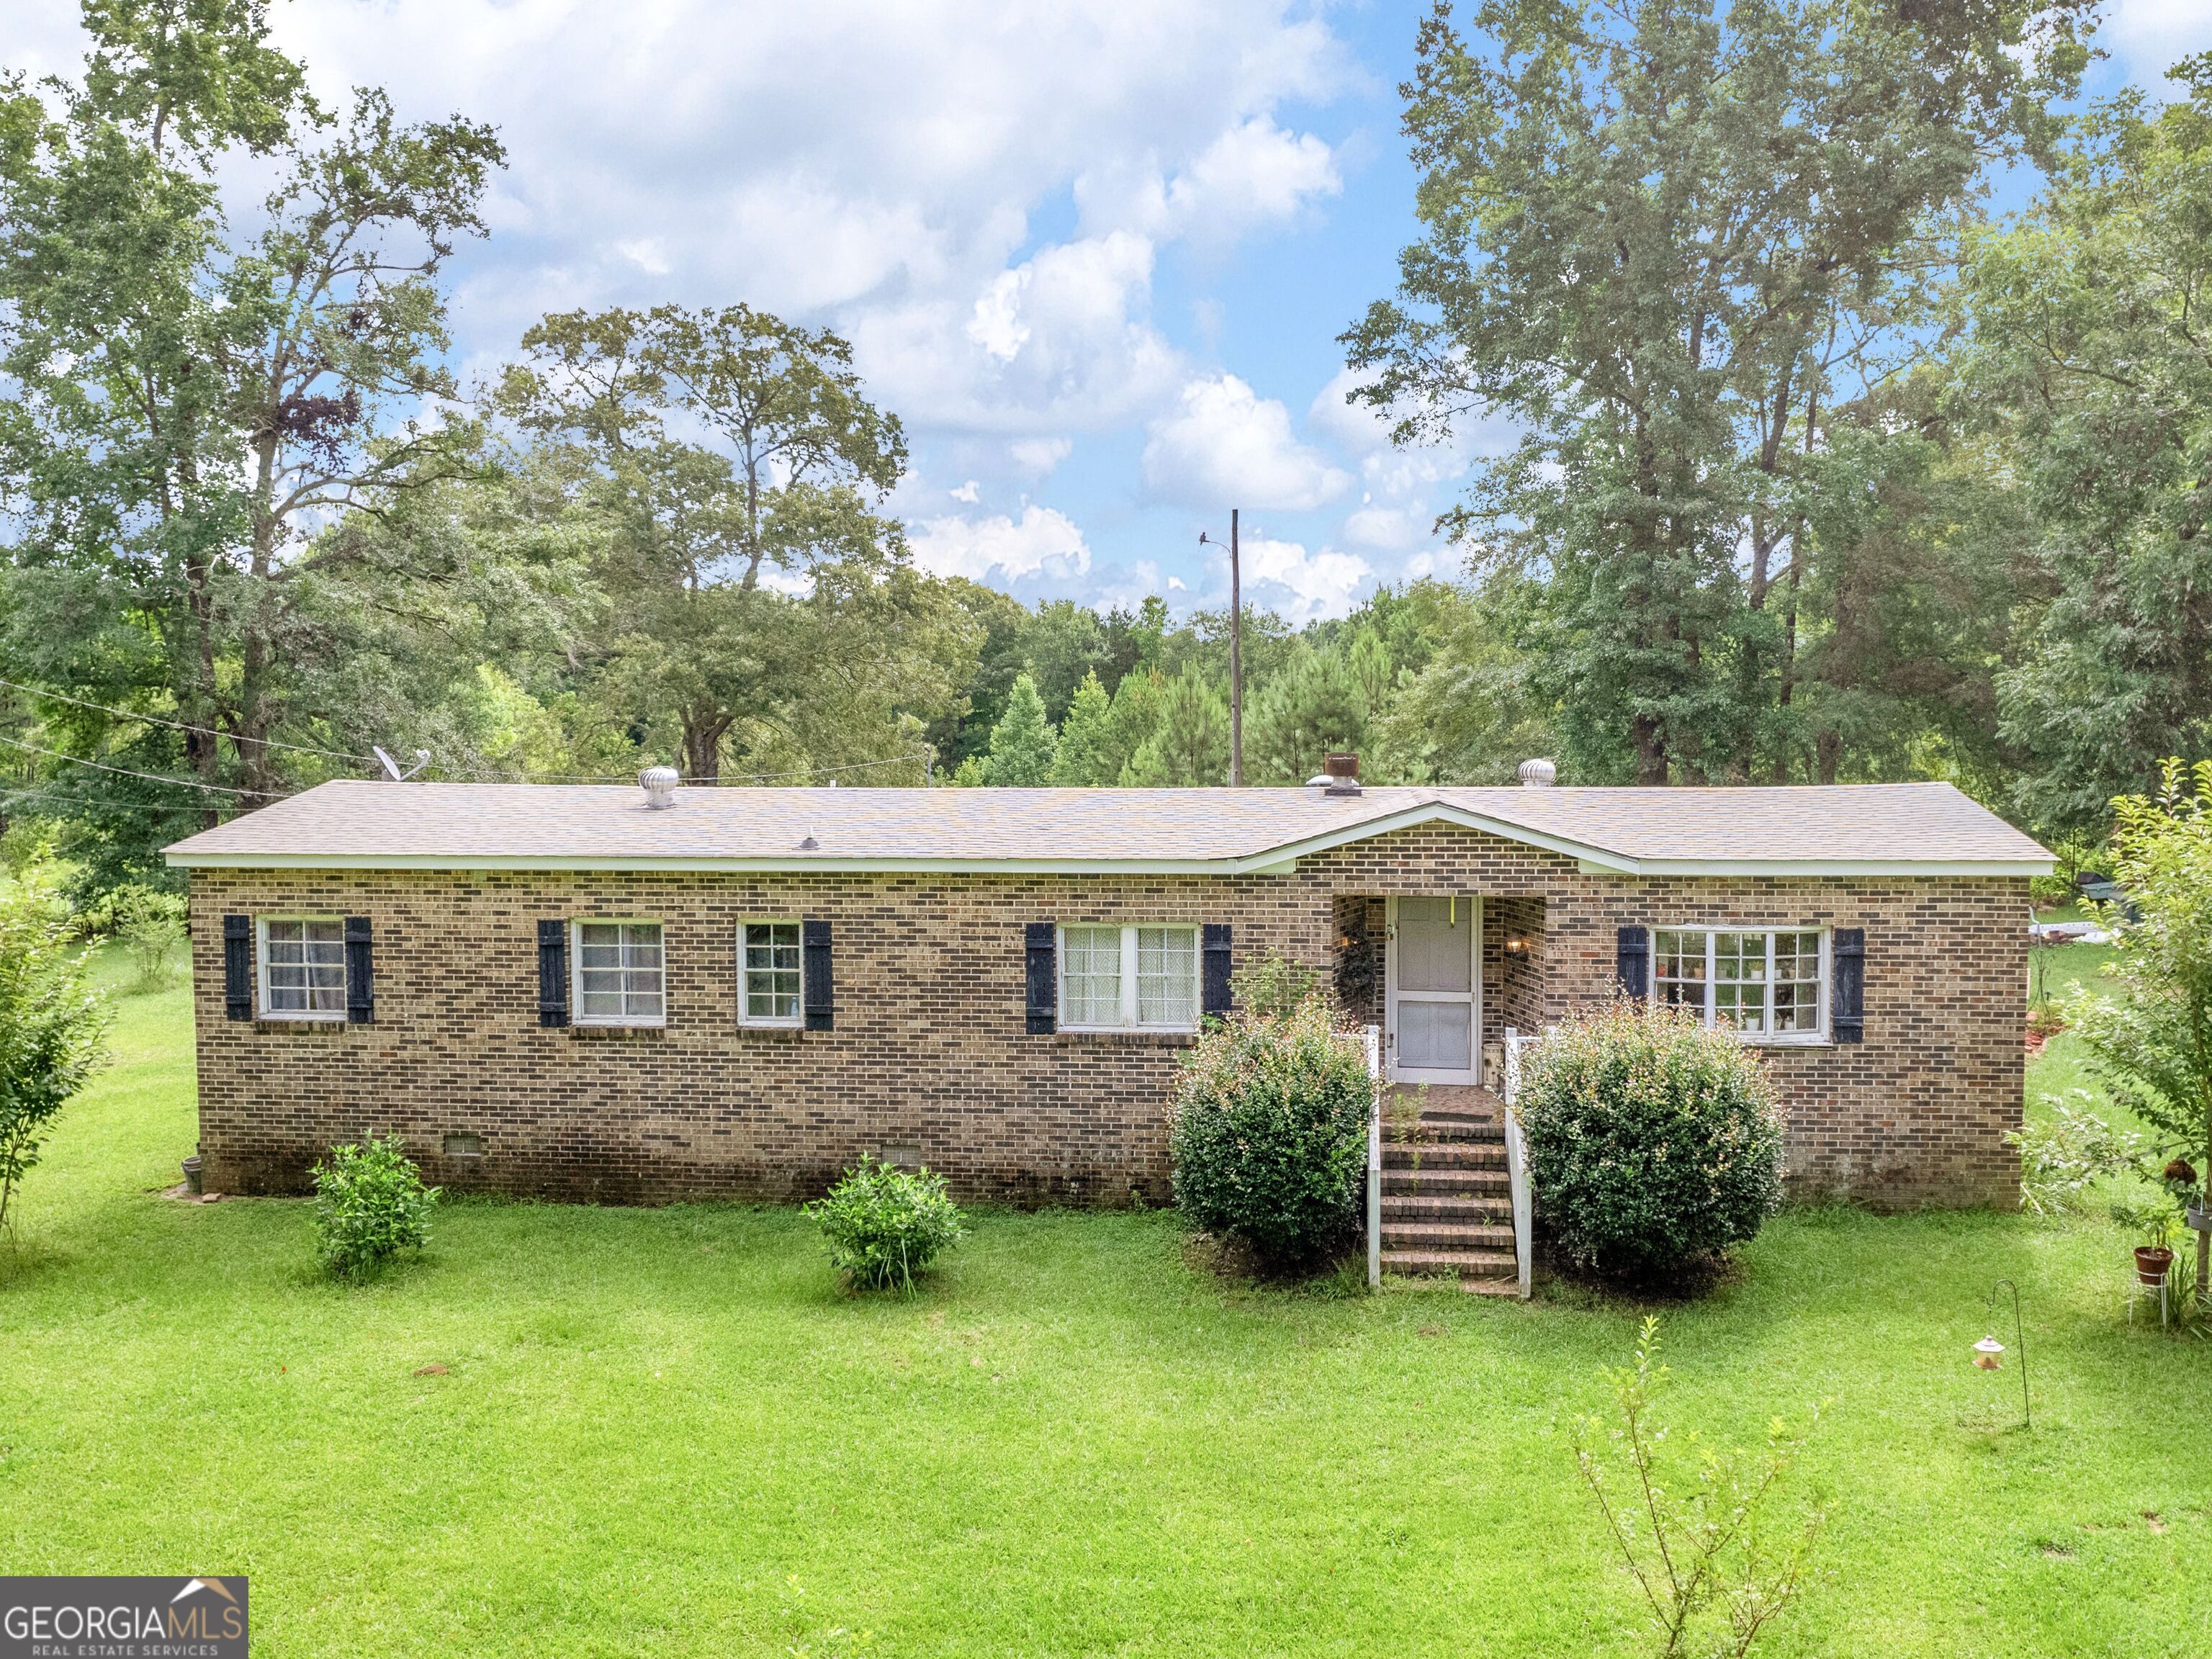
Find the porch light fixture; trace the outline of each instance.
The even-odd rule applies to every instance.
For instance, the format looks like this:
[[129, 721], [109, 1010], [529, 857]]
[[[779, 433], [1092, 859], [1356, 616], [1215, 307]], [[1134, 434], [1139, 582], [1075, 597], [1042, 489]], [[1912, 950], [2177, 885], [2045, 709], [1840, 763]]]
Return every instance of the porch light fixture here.
[[1517, 935], [1507, 935], [1504, 944], [1504, 950], [1510, 957], [1525, 956], [1528, 950], [1528, 941], [1525, 937]]
[[[2001, 1279], [1991, 1286], [1984, 1303], [1993, 1328], [1996, 1312], [1996, 1296], [2000, 1288], [2009, 1292], [2012, 1301], [2022, 1385], [2023, 1425], [2029, 1429], [2033, 1428], [2025, 1340], [2017, 1287], [2009, 1279]], [[2005, 1348], [1991, 1333], [1973, 1345], [1975, 1367], [1987, 1370], [2000, 1370]]]

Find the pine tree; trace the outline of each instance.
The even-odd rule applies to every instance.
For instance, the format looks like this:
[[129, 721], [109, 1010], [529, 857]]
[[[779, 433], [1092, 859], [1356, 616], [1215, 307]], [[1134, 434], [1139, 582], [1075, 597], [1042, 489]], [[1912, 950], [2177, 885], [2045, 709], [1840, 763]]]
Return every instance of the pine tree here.
[[1005, 714], [992, 732], [987, 780], [994, 786], [1024, 787], [1044, 786], [1049, 780], [1058, 744], [1034, 679], [1025, 672], [1017, 678], [1010, 692]]
[[1087, 673], [1074, 692], [1060, 728], [1058, 748], [1048, 781], [1061, 787], [1094, 787], [1114, 783], [1124, 762], [1114, 752], [1109, 728], [1113, 705], [1095, 671]]
[[1301, 647], [1287, 664], [1262, 686], [1252, 703], [1246, 732], [1249, 777], [1259, 783], [1300, 784], [1320, 770], [1323, 757], [1332, 750], [1359, 748], [1368, 726], [1368, 694], [1341, 652]]
[[1226, 706], [1221, 696], [1194, 665], [1161, 688], [1158, 723], [1133, 754], [1121, 776], [1123, 784], [1146, 787], [1219, 786], [1226, 781], [1230, 727]]

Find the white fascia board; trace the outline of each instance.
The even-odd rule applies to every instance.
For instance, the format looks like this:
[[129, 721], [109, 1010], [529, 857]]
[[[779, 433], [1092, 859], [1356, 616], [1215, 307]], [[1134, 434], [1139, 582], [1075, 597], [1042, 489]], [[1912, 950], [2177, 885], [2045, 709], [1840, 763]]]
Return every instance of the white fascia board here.
[[1625, 861], [1626, 866], [1602, 866], [1584, 859], [1577, 866], [1585, 874], [1624, 873], [1639, 877], [1757, 877], [1827, 878], [1850, 877], [1951, 878], [2027, 878], [2051, 875], [2056, 865], [2051, 860], [1704, 860], [1670, 859]]
[[1253, 860], [1141, 860], [859, 858], [817, 855], [764, 858], [605, 857], [499, 855], [265, 854], [166, 854], [170, 866], [191, 869], [294, 870], [470, 871], [742, 873], [861, 872], [974, 874], [1184, 874], [1216, 876], [1289, 873], [1293, 866], [1272, 853]]

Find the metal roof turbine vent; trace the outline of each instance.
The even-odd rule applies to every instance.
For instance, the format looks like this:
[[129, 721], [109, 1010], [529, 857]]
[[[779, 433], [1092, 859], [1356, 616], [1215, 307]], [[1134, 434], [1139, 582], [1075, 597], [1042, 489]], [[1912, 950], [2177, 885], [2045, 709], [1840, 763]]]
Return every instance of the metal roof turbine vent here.
[[658, 766], [642, 770], [639, 775], [640, 785], [646, 793], [647, 807], [658, 809], [672, 807], [675, 804], [675, 792], [681, 781], [680, 775], [672, 767]]
[[1550, 787], [1556, 782], [1557, 770], [1555, 763], [1551, 759], [1532, 758], [1522, 762], [1517, 769], [1521, 784], [1526, 787]]
[[1323, 775], [1328, 780], [1324, 793], [1332, 796], [1357, 796], [1362, 793], [1358, 775], [1360, 759], [1356, 752], [1330, 752], [1324, 757]]

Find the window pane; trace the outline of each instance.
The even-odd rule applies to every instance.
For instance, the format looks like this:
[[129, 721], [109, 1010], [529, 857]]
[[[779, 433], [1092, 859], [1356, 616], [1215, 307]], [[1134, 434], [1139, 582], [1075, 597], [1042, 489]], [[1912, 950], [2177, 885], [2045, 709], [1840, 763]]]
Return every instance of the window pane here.
[[1715, 988], [1714, 1023], [1749, 1033], [1765, 1032], [1768, 938], [1765, 933], [1718, 933], [1712, 936]]
[[1067, 927], [1063, 933], [1063, 991], [1066, 1022], [1073, 1025], [1115, 1025], [1121, 1023], [1121, 939], [1119, 927]]
[[1821, 994], [1820, 969], [1820, 934], [1816, 932], [1795, 932], [1774, 936], [1774, 1008], [1771, 1029], [1776, 1032], [1816, 1031], [1820, 1028]]
[[665, 1005], [661, 928], [659, 923], [580, 923], [577, 928], [580, 1018], [615, 1023], [657, 1023], [663, 1018]]
[[1686, 1006], [1704, 1016], [1706, 1010], [1706, 934], [1699, 930], [1655, 930], [1653, 936], [1654, 999], [1662, 1005]]
[[1137, 930], [1139, 1024], [1147, 1025], [1188, 1026], [1196, 1024], [1198, 1007], [1198, 957], [1195, 929], [1186, 927], [1141, 927]]
[[795, 1021], [800, 1018], [800, 930], [797, 922], [757, 922], [744, 925], [744, 1008], [747, 1019], [767, 1021]]
[[344, 970], [342, 922], [335, 919], [273, 921], [266, 924], [268, 1011], [281, 1013], [343, 1013], [344, 1007]]

